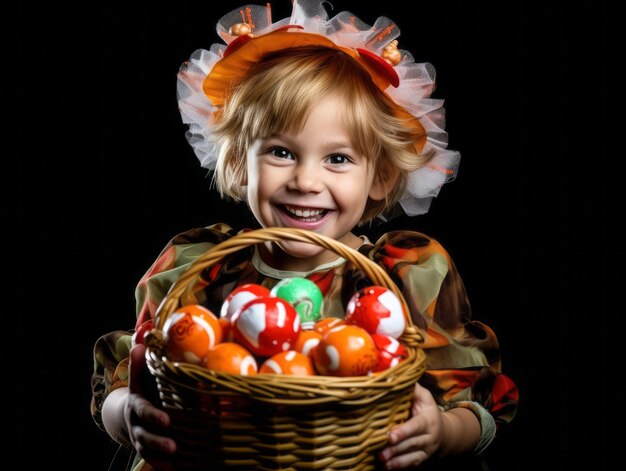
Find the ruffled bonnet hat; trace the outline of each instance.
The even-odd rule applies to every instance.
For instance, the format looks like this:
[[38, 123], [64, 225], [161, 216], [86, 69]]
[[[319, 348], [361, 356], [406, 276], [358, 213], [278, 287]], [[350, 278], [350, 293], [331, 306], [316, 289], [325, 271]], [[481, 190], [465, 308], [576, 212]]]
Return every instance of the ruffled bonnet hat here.
[[443, 100], [430, 98], [435, 86], [435, 71], [431, 64], [415, 62], [410, 52], [397, 48], [400, 31], [396, 24], [387, 18], [379, 17], [373, 25], [368, 25], [349, 12], [341, 12], [330, 19], [321, 0], [294, 0], [291, 17], [272, 22], [270, 5], [246, 5], [223, 16], [217, 23], [217, 33], [226, 44], [213, 44], [209, 50], [199, 49], [181, 66], [177, 85], [178, 103], [183, 122], [188, 125], [186, 136], [202, 166], [214, 171], [219, 153], [212, 132], [218, 111], [222, 106], [232, 84], [244, 77], [248, 69], [267, 54], [284, 49], [306, 45], [322, 45], [344, 51], [358, 61], [369, 73], [374, 83], [390, 97], [400, 109], [425, 131], [426, 138], [420, 150], [433, 155], [427, 165], [408, 174], [406, 187], [399, 201], [401, 207], [407, 215], [411, 216], [427, 213], [433, 198], [437, 196], [443, 184], [455, 178], [461, 154], [447, 149], [447, 138]]

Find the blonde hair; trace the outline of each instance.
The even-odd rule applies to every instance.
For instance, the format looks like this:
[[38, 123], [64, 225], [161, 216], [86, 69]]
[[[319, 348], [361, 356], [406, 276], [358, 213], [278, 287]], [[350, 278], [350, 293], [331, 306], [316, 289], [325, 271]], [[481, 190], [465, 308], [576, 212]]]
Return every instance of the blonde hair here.
[[387, 196], [381, 201], [368, 200], [360, 223], [364, 223], [389, 210], [397, 203], [405, 187], [407, 174], [425, 165], [431, 157], [421, 152], [427, 135], [421, 126], [406, 122], [412, 118], [373, 83], [369, 75], [355, 59], [340, 51], [320, 46], [302, 46], [270, 54], [252, 67], [246, 77], [238, 84], [234, 85], [222, 108], [216, 114], [215, 136], [219, 151], [214, 177], [214, 182], [221, 195], [238, 201], [245, 200], [245, 190], [242, 185], [246, 178], [246, 152], [255, 141], [286, 131], [298, 132], [304, 125], [311, 109], [322, 97], [333, 96], [342, 101], [346, 126], [353, 146], [373, 167], [375, 182], [388, 189]]

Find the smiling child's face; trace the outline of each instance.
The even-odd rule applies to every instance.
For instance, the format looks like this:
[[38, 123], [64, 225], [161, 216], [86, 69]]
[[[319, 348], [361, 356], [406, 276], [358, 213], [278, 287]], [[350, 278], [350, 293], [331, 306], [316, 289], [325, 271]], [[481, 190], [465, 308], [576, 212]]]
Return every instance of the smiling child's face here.
[[[373, 187], [373, 174], [370, 163], [352, 145], [340, 111], [341, 101], [328, 97], [314, 106], [303, 128], [297, 133], [289, 131], [254, 142], [247, 154], [247, 200], [253, 214], [263, 227], [293, 227], [311, 230], [354, 247], [358, 246], [362, 241], [350, 231], [359, 223], [369, 197], [379, 200], [385, 196], [378, 189]], [[281, 242], [280, 247], [271, 246], [268, 253], [262, 253], [270, 264], [276, 268], [290, 270], [305, 271], [338, 257], [312, 244], [292, 242]]]

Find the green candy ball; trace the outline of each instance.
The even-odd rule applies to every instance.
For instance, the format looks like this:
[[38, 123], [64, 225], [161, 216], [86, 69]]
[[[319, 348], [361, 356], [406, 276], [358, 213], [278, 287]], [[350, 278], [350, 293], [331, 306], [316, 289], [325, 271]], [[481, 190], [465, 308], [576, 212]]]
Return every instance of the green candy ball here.
[[301, 325], [303, 329], [311, 329], [315, 323], [321, 318], [323, 307], [323, 296], [317, 285], [312, 281], [306, 278], [296, 277], [290, 277], [280, 281], [271, 289], [271, 295], [282, 298], [293, 306], [299, 315]]

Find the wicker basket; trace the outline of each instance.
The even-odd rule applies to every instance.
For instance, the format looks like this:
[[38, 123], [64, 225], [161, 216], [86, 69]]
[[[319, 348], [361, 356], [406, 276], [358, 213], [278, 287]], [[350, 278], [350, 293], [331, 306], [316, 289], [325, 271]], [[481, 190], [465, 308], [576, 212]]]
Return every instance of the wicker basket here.
[[[423, 338], [411, 321], [406, 302], [395, 284], [382, 268], [357, 251], [329, 238], [312, 232], [290, 228], [266, 228], [242, 233], [213, 247], [197, 259], [171, 288], [156, 314], [155, 327], [147, 339], [147, 361], [150, 372], [156, 379], [162, 404], [172, 418], [171, 432], [177, 443], [181, 469], [310, 470], [368, 470], [377, 468], [376, 453], [386, 445], [386, 432], [394, 425], [408, 419], [414, 385], [425, 370], [425, 357], [420, 345]], [[352, 262], [366, 274], [373, 285], [390, 288], [402, 302], [407, 314], [406, 328], [399, 340], [409, 351], [408, 359], [376, 375], [355, 377], [297, 376], [266, 374], [246, 376], [216, 372], [197, 365], [169, 361], [165, 353], [162, 329], [168, 316], [180, 307], [181, 296], [203, 270], [230, 254], [249, 246], [269, 241], [301, 241], [319, 245]]]

